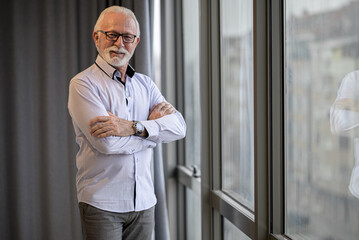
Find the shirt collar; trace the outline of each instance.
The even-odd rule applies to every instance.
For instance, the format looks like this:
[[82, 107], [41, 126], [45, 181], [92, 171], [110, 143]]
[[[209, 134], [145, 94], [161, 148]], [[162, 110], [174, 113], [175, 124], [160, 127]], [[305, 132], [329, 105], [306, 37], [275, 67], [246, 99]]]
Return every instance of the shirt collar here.
[[[112, 79], [114, 79], [115, 75], [115, 74], [117, 71], [115, 68], [110, 65], [99, 55], [98, 55], [96, 59], [95, 63], [100, 69], [101, 70]], [[126, 74], [131, 78], [134, 76], [135, 72], [135, 70], [132, 66], [128, 64], [126, 71]]]

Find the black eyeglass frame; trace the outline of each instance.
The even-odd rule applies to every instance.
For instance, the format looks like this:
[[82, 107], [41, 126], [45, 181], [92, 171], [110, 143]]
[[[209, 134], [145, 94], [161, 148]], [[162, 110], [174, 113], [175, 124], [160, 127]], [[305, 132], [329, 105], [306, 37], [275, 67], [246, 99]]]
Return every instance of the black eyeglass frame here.
[[[112, 31], [105, 31], [107, 32], [100, 30], [96, 31], [99, 32], [106, 34], [104, 35], [106, 35], [106, 39], [109, 40], [113, 41], [117, 41], [120, 36], [122, 37], [122, 41], [125, 43], [133, 43], [135, 40], [137, 36], [133, 34], [125, 33], [119, 33]], [[133, 37], [133, 40], [131, 41], [126, 40], [126, 36]], [[112, 34], [116, 34], [117, 36], [118, 37], [113, 37], [113, 38], [109, 36], [110, 32]]]

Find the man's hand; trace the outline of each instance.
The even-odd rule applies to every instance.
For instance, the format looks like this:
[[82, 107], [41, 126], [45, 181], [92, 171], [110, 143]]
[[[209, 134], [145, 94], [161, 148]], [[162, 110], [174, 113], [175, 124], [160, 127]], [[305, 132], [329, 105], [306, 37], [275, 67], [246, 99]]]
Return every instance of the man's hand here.
[[110, 112], [108, 112], [110, 116], [99, 116], [91, 120], [89, 124], [91, 127], [90, 132], [92, 136], [95, 136], [99, 138], [104, 138], [109, 136], [113, 136], [126, 137], [134, 134], [135, 133], [133, 127], [133, 122], [118, 117], [114, 115]]
[[148, 120], [152, 120], [160, 118], [167, 115], [171, 114], [175, 112], [175, 108], [169, 103], [165, 102], [161, 102], [161, 103], [154, 105], [150, 111], [150, 113], [148, 119]]

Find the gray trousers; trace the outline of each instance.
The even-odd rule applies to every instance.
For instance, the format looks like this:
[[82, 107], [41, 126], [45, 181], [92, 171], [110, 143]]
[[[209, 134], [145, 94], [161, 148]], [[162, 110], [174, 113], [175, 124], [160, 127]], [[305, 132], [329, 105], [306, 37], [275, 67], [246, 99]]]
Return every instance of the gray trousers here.
[[110, 212], [99, 209], [85, 203], [80, 202], [79, 206], [81, 218], [83, 235], [85, 240], [151, 240], [154, 227], [154, 207], [150, 208], [150, 209], [138, 212], [118, 213]]

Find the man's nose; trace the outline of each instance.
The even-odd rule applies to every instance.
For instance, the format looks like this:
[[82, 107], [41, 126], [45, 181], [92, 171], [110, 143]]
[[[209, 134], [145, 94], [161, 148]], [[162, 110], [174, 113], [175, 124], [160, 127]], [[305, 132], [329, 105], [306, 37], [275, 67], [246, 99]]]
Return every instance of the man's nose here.
[[118, 38], [114, 43], [116, 46], [124, 46], [123, 38], [124, 37], [120, 36]]

